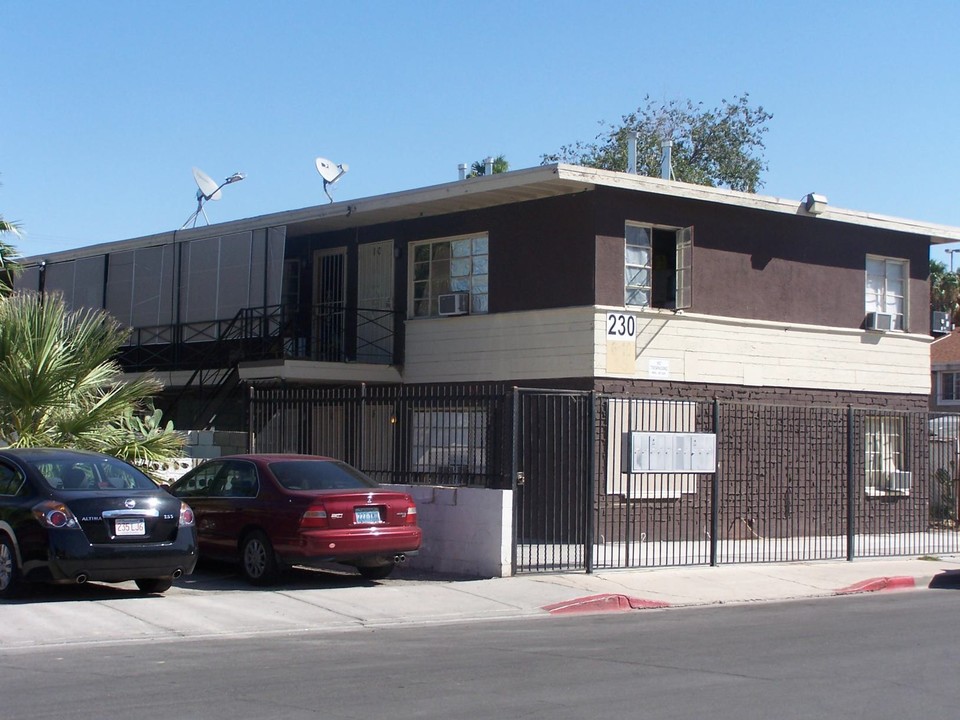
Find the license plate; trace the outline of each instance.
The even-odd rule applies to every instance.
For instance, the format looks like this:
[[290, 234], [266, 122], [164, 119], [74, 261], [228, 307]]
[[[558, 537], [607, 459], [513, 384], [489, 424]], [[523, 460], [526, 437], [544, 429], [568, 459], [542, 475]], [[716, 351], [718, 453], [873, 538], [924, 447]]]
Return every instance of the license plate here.
[[380, 513], [377, 508], [357, 508], [355, 511], [355, 522], [359, 524], [381, 523]]
[[119, 520], [115, 521], [115, 536], [141, 536], [145, 535], [145, 523], [144, 519], [131, 519], [129, 520]]

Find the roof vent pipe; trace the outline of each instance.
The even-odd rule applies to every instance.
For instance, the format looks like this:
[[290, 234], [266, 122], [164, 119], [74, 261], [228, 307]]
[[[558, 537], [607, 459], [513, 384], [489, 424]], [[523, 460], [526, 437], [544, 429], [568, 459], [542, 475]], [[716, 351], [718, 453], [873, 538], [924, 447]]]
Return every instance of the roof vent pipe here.
[[485, 175], [490, 176], [494, 173], [494, 159], [491, 155], [484, 159], [485, 169]]
[[627, 146], [628, 151], [627, 172], [631, 174], [637, 174], [637, 155], [638, 133], [635, 129], [628, 132]]
[[460, 163], [458, 166], [459, 180], [465, 180], [466, 176], [467, 164], [465, 163]]
[[664, 140], [661, 145], [661, 149], [662, 153], [661, 158], [661, 178], [663, 179], [670, 180], [672, 176], [672, 161], [671, 157], [672, 153], [672, 140]]

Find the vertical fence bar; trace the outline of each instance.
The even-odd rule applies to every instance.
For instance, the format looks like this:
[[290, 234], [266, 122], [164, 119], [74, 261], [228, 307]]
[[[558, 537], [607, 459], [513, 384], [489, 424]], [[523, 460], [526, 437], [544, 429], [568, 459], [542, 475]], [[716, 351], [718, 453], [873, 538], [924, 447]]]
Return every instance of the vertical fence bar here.
[[513, 532], [511, 566], [511, 575], [517, 575], [517, 559], [521, 517], [519, 510], [522, 488], [519, 464], [519, 447], [520, 442], [519, 429], [520, 407], [520, 397], [518, 387], [513, 387], [511, 392], [512, 406], [511, 456], [511, 483], [513, 499], [512, 507], [513, 523]]
[[719, 399], [713, 398], [713, 428], [717, 441], [716, 467], [712, 482], [710, 496], [709, 552], [710, 566], [718, 566], [719, 514], [719, 488], [721, 477], [722, 464], [719, 451], [721, 434], [720, 421], [720, 406]]
[[847, 472], [846, 503], [846, 523], [847, 527], [846, 540], [846, 561], [853, 561], [855, 557], [855, 455], [854, 447], [855, 443], [854, 412], [852, 405], [847, 407]]
[[596, 460], [596, 453], [594, 452], [596, 432], [597, 394], [594, 390], [590, 393], [585, 412], [588, 413], [587, 424], [586, 453], [586, 476], [587, 486], [584, 493], [585, 511], [584, 555], [585, 563], [585, 569], [588, 574], [594, 572], [594, 553], [593, 549], [595, 545], [594, 524], [597, 491]]

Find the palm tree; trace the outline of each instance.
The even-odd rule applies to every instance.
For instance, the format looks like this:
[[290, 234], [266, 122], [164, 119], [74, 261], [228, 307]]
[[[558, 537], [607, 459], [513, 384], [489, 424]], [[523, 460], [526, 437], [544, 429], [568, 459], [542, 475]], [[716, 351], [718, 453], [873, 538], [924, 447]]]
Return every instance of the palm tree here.
[[20, 272], [20, 267], [14, 260], [19, 254], [13, 246], [2, 240], [3, 236], [8, 235], [19, 236], [21, 227], [16, 223], [7, 221], [0, 215], [0, 296], [7, 295], [12, 291], [12, 280]]
[[12, 446], [71, 447], [105, 452], [146, 468], [152, 463], [163, 463], [178, 455], [184, 441], [169, 422], [163, 426], [160, 413], [152, 408], [151, 397], [163, 387], [158, 380], [147, 375], [127, 382], [121, 379], [122, 369], [114, 357], [127, 338], [128, 331], [103, 310], [69, 311], [61, 296], [19, 292], [0, 299], [0, 437]]
[[957, 324], [960, 319], [960, 279], [955, 273], [948, 271], [944, 263], [930, 259], [930, 301], [932, 310], [947, 312], [951, 320], [951, 324]]
[[[495, 174], [507, 172], [509, 169], [509, 163], [502, 153], [493, 159], [493, 173]], [[471, 171], [467, 177], [473, 178], [474, 177], [484, 176], [486, 172], [485, 160], [478, 160], [471, 164]]]

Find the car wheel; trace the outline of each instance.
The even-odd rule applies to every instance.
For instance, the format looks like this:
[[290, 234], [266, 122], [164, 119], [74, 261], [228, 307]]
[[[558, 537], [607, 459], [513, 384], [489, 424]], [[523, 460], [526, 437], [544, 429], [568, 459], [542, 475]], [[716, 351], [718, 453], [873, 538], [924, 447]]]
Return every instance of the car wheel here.
[[260, 531], [255, 531], [245, 536], [241, 546], [241, 568], [244, 578], [250, 583], [256, 585], [268, 585], [275, 582], [279, 573], [278, 564], [271, 543], [265, 534]]
[[17, 597], [23, 588], [13, 544], [6, 536], [1, 536], [0, 541], [0, 598], [10, 598]]
[[172, 584], [172, 578], [167, 577], [165, 578], [143, 578], [135, 580], [136, 585], [141, 592], [149, 594], [159, 594], [164, 592], [170, 588]]
[[385, 565], [371, 566], [361, 566], [357, 567], [358, 572], [364, 579], [371, 580], [377, 580], [386, 578], [392, 573], [396, 564], [392, 562]]

